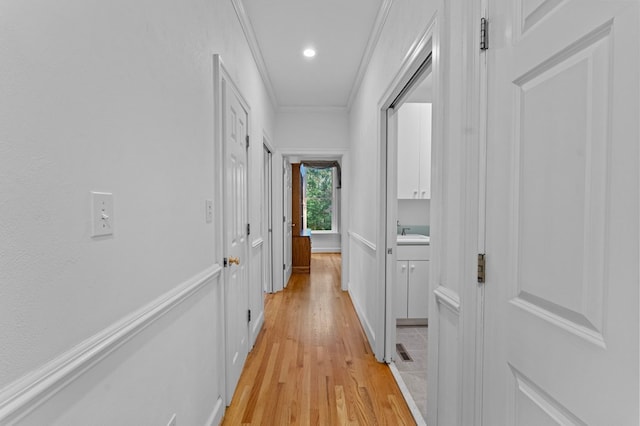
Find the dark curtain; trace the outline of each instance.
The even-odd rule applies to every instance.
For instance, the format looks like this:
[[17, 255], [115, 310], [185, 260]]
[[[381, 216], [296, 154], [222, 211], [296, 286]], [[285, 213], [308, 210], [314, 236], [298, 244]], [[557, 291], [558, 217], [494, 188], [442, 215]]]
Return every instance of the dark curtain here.
[[337, 189], [341, 189], [341, 169], [340, 165], [338, 161], [314, 160], [304, 160], [300, 163], [308, 168], [323, 169], [336, 168], [337, 172]]

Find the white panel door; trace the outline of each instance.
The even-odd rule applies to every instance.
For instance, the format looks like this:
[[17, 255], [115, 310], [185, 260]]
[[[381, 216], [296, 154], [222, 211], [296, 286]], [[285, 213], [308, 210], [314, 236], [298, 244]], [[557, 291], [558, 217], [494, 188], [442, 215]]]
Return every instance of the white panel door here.
[[225, 171], [224, 176], [224, 212], [225, 256], [228, 260], [225, 276], [226, 347], [226, 379], [227, 405], [231, 400], [249, 350], [249, 330], [248, 321], [249, 297], [247, 264], [248, 266], [247, 205], [247, 147], [246, 143], [248, 115], [235, 93], [227, 84], [223, 81], [223, 123]]
[[483, 413], [483, 425], [638, 425], [638, 352], [639, 132], [638, 1], [489, 0], [488, 100], [486, 272]]
[[272, 154], [266, 145], [263, 145], [263, 212], [262, 216], [263, 220], [262, 233], [264, 240], [265, 247], [264, 254], [264, 271], [263, 288], [264, 292], [274, 293], [273, 272], [273, 235], [272, 200]]
[[292, 270], [292, 200], [292, 169], [291, 164], [288, 159], [285, 158], [283, 172], [283, 210], [284, 214], [283, 235], [283, 259], [284, 277], [283, 288], [287, 287], [289, 277], [291, 276]]

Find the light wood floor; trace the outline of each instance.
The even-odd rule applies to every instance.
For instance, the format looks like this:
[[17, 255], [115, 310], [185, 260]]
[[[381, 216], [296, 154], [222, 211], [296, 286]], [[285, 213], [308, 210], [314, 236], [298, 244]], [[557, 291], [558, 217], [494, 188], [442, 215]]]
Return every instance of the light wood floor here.
[[340, 254], [312, 254], [311, 274], [294, 274], [285, 291], [266, 296], [265, 324], [253, 350], [249, 355], [231, 404], [226, 413], [223, 425], [415, 425], [414, 421], [388, 366], [375, 360], [347, 293], [340, 290]]

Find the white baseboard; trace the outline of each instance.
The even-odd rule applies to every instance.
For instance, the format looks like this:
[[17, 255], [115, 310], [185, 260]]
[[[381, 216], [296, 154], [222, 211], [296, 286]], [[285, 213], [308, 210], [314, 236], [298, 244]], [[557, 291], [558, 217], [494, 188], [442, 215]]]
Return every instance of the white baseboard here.
[[112, 353], [118, 348], [178, 306], [220, 275], [222, 268], [217, 264], [210, 267], [176, 287], [140, 309], [103, 330], [32, 372], [22, 377], [0, 390], [0, 424], [12, 424], [24, 417]]
[[[350, 290], [348, 290], [349, 295], [352, 303], [355, 309], [357, 315], [362, 325], [370, 345], [373, 348], [375, 348], [375, 332], [368, 320], [366, 316], [360, 306], [355, 300]], [[349, 289], [351, 289], [351, 285], [349, 282]]]
[[337, 247], [338, 248], [313, 248], [313, 246], [311, 252], [314, 253], [341, 253], [341, 248]]
[[265, 321], [264, 314], [264, 309], [260, 314], [258, 318], [254, 321], [251, 332], [251, 347], [253, 347], [254, 346], [257, 339], [257, 337]]
[[407, 404], [415, 421], [416, 421], [417, 426], [426, 426], [426, 422], [421, 413], [401, 375], [399, 370], [397, 368], [396, 364], [392, 362], [389, 366], [393, 376], [396, 381]]
[[225, 408], [222, 397], [219, 396], [214, 407], [213, 411], [209, 417], [205, 426], [219, 426], [222, 421], [225, 412]]

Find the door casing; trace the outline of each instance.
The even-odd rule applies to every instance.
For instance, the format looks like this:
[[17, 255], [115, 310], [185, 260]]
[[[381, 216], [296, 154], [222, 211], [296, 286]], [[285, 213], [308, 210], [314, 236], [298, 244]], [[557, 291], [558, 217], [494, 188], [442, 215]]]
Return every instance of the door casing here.
[[[214, 80], [214, 107], [215, 141], [214, 147], [215, 161], [216, 205], [214, 209], [216, 214], [216, 235], [221, 236], [214, 239], [214, 243], [217, 262], [224, 266], [224, 259], [227, 255], [226, 250], [227, 244], [225, 231], [230, 224], [224, 208], [225, 199], [224, 176], [226, 169], [224, 144], [226, 143], [223, 130], [225, 126], [224, 121], [226, 117], [224, 98], [226, 90], [232, 91], [247, 114], [246, 133], [250, 136], [250, 121], [251, 113], [248, 104], [226, 70], [219, 55], [215, 54], [213, 58]], [[229, 327], [229, 321], [227, 316], [229, 307], [226, 301], [226, 291], [228, 270], [224, 267], [223, 274], [225, 305], [225, 329], [223, 333], [225, 340], [219, 349], [222, 353], [224, 365], [220, 371], [227, 371], [230, 360], [227, 351], [229, 338], [227, 331]], [[241, 261], [245, 262], [246, 271], [245, 278], [248, 282], [251, 272], [250, 268], [249, 249], [250, 242], [247, 235], [244, 244], [243, 254]], [[231, 402], [233, 391], [227, 378], [227, 374], [220, 374], [219, 379], [222, 383], [222, 387], [225, 391], [224, 399], [227, 405]], [[247, 152], [246, 194], [247, 198], [245, 202], [247, 213], [249, 210], [249, 203], [248, 196], [250, 189], [248, 170], [249, 157]], [[247, 355], [250, 349], [249, 339], [250, 333], [250, 325], [248, 321], [246, 327]], [[250, 305], [249, 296], [249, 289], [247, 288], [246, 306], [239, 308], [247, 311]]]

